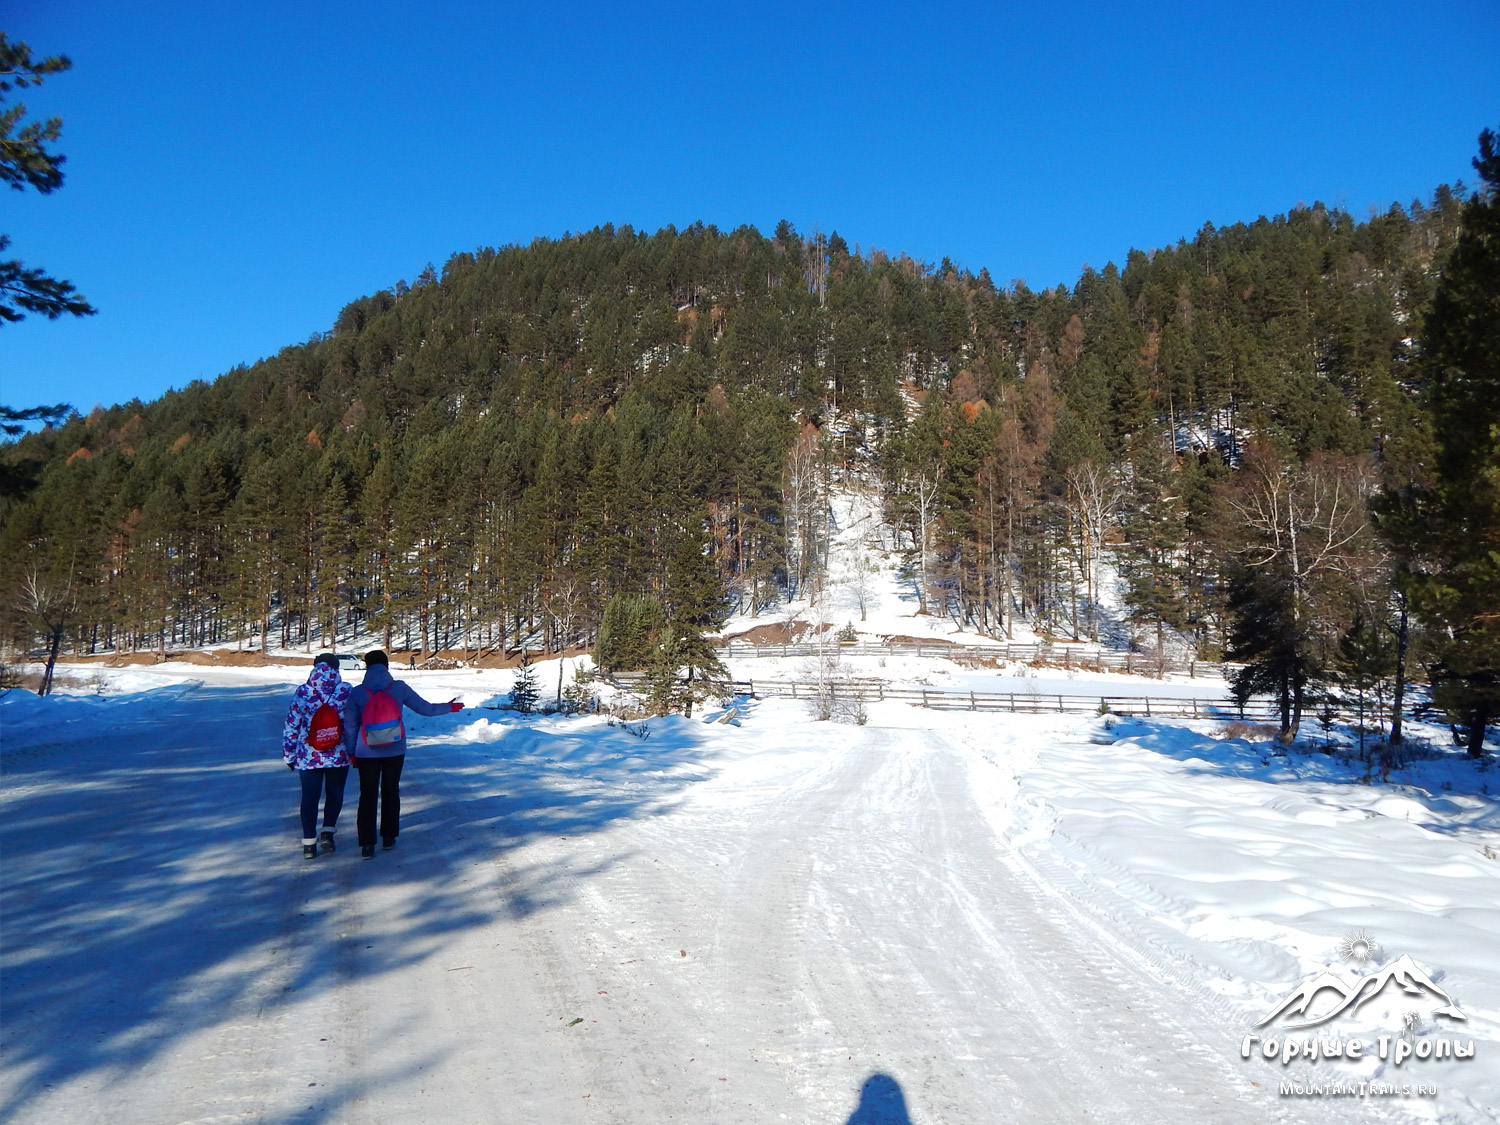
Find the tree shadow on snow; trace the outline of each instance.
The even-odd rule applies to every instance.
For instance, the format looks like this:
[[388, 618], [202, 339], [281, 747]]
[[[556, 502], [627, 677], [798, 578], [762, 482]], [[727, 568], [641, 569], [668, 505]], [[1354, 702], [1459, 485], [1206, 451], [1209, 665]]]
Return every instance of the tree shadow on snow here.
[[[1178, 725], [1136, 717], [1115, 720], [1107, 731], [1100, 731], [1094, 740], [1104, 744], [1122, 739], [1190, 766], [1189, 773], [1238, 778], [1291, 787], [1326, 785], [1356, 787], [1366, 793], [1403, 798], [1405, 818], [1433, 832], [1454, 835], [1500, 829], [1500, 798], [1493, 793], [1496, 778], [1459, 753], [1416, 764], [1424, 772], [1439, 771], [1423, 779], [1432, 789], [1422, 788], [1396, 773], [1391, 781], [1366, 784], [1364, 765], [1346, 756], [1329, 755], [1302, 744], [1288, 750], [1273, 742], [1213, 738]], [[1426, 816], [1413, 816], [1413, 805], [1426, 810]], [[1434, 776], [1449, 786], [1438, 790]]]
[[[0, 1120], [13, 1117], [46, 1090], [84, 1075], [129, 1073], [227, 1019], [305, 1001], [321, 991], [403, 970], [432, 956], [468, 929], [549, 909], [621, 857], [573, 861], [565, 843], [626, 819], [661, 815], [686, 787], [714, 772], [694, 722], [655, 720], [648, 740], [590, 718], [550, 724], [471, 711], [435, 719], [407, 718], [411, 747], [402, 781], [402, 830], [397, 849], [362, 863], [353, 836], [359, 781], [351, 776], [335, 855], [301, 859], [297, 778], [280, 762], [280, 727], [290, 692], [273, 688], [168, 689], [132, 697], [59, 703], [54, 735], [4, 752], [0, 851], [5, 857], [0, 893], [0, 968], [4, 974]], [[557, 853], [514, 855], [518, 847], [556, 839]]]
[[[323, 1071], [312, 1071], [319, 1080], [305, 1085], [304, 1106], [260, 1112], [255, 1118], [259, 1125], [319, 1125], [323, 1122], [347, 1120], [349, 1106], [361, 1101], [374, 1108], [374, 1116], [379, 1117], [380, 1095], [383, 1090], [399, 1089], [403, 1083], [416, 1079], [438, 1065], [442, 1057], [442, 1052], [430, 1050], [397, 1066], [372, 1075], [367, 1072], [354, 1081], [329, 1076]], [[292, 1076], [286, 1076], [285, 1088], [290, 1089], [302, 1084]], [[284, 1101], [294, 1101], [288, 1095]]]

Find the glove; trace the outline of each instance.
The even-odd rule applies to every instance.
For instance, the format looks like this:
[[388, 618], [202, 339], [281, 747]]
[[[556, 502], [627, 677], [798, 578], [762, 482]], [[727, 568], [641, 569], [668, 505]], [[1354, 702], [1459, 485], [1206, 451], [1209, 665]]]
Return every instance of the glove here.
[[295, 764], [290, 762], [285, 764], [287, 764], [287, 768], [291, 770], [295, 770]]
[[458, 712], [463, 710], [465, 705], [461, 702], [455, 700], [450, 702], [450, 706], [451, 712]]

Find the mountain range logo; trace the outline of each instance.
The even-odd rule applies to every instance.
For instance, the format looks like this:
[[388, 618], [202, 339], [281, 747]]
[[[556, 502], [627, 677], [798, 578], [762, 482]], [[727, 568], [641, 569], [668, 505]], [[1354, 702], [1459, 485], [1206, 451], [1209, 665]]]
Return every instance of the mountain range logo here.
[[[1449, 996], [1409, 955], [1403, 954], [1397, 960], [1351, 984], [1326, 971], [1302, 983], [1282, 1000], [1257, 1026], [1262, 1027], [1282, 1016], [1305, 1017], [1302, 1021], [1284, 1025], [1289, 1029], [1309, 1028], [1323, 1024], [1347, 1012], [1352, 1015], [1393, 984], [1409, 997], [1430, 997], [1441, 1002], [1429, 1014], [1464, 1021], [1468, 1019]], [[1324, 993], [1330, 993], [1333, 1006], [1322, 1014], [1311, 1016], [1322, 1005]]]

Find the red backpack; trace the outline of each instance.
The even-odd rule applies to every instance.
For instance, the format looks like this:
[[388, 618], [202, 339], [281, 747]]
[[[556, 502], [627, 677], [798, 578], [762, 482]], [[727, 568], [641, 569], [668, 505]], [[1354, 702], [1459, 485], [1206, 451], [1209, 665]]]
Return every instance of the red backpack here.
[[404, 739], [404, 731], [400, 705], [387, 691], [371, 690], [369, 699], [363, 709], [361, 717], [363, 738], [367, 747], [385, 746]]
[[327, 752], [336, 748], [342, 740], [343, 734], [342, 722], [337, 709], [325, 701], [314, 713], [309, 724], [307, 739], [307, 745], [317, 752]]

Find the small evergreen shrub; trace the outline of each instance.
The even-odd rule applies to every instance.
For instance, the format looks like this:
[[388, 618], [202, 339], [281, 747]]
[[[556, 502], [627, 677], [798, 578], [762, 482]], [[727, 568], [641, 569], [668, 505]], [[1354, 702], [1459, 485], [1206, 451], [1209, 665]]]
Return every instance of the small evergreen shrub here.
[[617, 593], [607, 604], [602, 618], [594, 653], [595, 664], [602, 670], [611, 672], [646, 668], [653, 663], [660, 635], [666, 626], [666, 616], [663, 606], [656, 598]]
[[515, 680], [509, 697], [512, 709], [524, 714], [530, 714], [535, 710], [539, 695], [534, 668], [528, 663], [523, 663]]

